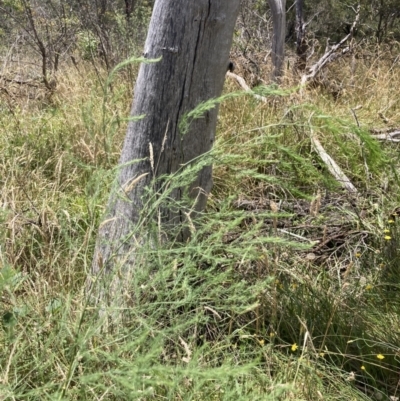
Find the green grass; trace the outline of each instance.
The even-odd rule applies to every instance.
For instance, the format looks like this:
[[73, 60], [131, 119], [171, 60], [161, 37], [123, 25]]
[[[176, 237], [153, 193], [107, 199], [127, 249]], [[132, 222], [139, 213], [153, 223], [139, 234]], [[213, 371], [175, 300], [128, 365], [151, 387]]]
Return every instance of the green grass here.
[[[113, 78], [112, 89], [105, 98], [104, 87], [89, 66], [84, 76], [66, 70], [54, 95], [28, 102], [17, 94], [11, 101], [4, 95], [0, 101], [0, 179], [2, 187], [0, 198], [0, 312], [3, 320], [0, 332], [0, 400], [362, 400], [397, 397], [400, 320], [399, 275], [399, 224], [395, 215], [399, 200], [398, 159], [396, 145], [377, 143], [367, 130], [374, 126], [380, 111], [399, 127], [397, 94], [391, 89], [399, 79], [399, 71], [381, 63], [374, 71], [360, 65], [352, 87], [334, 102], [328, 92], [313, 90], [269, 95], [271, 102], [261, 103], [249, 96], [229, 95], [221, 104], [216, 147], [208, 157], [214, 162], [214, 187], [206, 212], [199, 217], [188, 244], [143, 245], [135, 255], [138, 265], [131, 277], [125, 277], [119, 292], [125, 301], [122, 310], [112, 301], [101, 314], [85, 292], [96, 235], [112, 184], [129, 112], [131, 90], [121, 69]], [[348, 195], [335, 180], [312, 147], [311, 135], [315, 135], [359, 190], [359, 196]], [[187, 179], [187, 171], [170, 178], [172, 185]], [[225, 94], [238, 92], [233, 82], [226, 82]], [[155, 204], [142, 217], [151, 222]], [[110, 277], [99, 278], [97, 284], [108, 287]], [[357, 111], [358, 124], [351, 112], [359, 103], [364, 107]], [[345, 67], [336, 79], [347, 79]], [[154, 227], [155, 239], [164, 227]]]

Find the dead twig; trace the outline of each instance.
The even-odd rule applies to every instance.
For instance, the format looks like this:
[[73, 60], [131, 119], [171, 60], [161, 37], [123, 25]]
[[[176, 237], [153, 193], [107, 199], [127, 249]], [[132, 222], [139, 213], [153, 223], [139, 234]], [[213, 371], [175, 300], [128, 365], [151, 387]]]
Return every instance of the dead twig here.
[[235, 79], [244, 90], [250, 92], [256, 99], [266, 103], [269, 100], [265, 97], [261, 96], [254, 93], [252, 93], [252, 91], [243, 78], [236, 74], [232, 73], [228, 71], [227, 74], [228, 77]]
[[[308, 74], [303, 74], [301, 81], [301, 85], [303, 86], [309, 81], [315, 78], [321, 69], [327, 64], [332, 61], [337, 57], [337, 52], [342, 45], [347, 42], [352, 36], [355, 28], [358, 23], [360, 14], [360, 5], [358, 5], [354, 22], [353, 23], [348, 34], [338, 43], [330, 48], [327, 45], [327, 49], [324, 55], [314, 64], [308, 69]], [[348, 52], [350, 48], [346, 48], [342, 50], [342, 55]]]

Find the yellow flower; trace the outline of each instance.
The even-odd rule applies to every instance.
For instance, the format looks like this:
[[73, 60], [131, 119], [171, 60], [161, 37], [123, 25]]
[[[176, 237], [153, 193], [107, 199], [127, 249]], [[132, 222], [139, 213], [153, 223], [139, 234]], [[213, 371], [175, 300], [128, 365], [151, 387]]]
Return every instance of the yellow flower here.
[[386, 240], [391, 240], [391, 236], [387, 235], [383, 238]]
[[355, 256], [357, 258], [361, 257], [361, 253], [356, 253]]
[[264, 341], [262, 338], [260, 341], [259, 339], [259, 343], [262, 347], [264, 345]]
[[366, 369], [364, 365], [363, 365], [360, 367], [362, 368], [360, 369], [365, 371]]
[[274, 332], [270, 332], [269, 335], [271, 338], [275, 336], [275, 333]]
[[384, 229], [384, 233], [388, 233], [391, 231], [388, 229]]
[[365, 288], [366, 290], [370, 290], [374, 287], [370, 284], [367, 284]]
[[298, 347], [297, 343], [294, 343], [291, 347], [292, 352], [295, 352], [298, 348]]
[[388, 221], [389, 224], [393, 224], [394, 222], [395, 221], [391, 219], [389, 220]]
[[383, 360], [385, 358], [384, 355], [380, 354], [378, 354], [377, 357], [379, 360]]

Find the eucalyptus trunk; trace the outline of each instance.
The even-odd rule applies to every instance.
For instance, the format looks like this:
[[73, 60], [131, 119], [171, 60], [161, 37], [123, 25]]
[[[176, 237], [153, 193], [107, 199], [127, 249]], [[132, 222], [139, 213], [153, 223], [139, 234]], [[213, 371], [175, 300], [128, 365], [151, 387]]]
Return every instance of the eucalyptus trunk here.
[[[134, 231], [143, 208], [143, 197], [147, 187], [152, 186], [154, 192], [161, 196], [164, 189], [163, 181], [156, 178], [175, 173], [190, 162], [211, 149], [214, 142], [218, 110], [217, 106], [204, 112], [202, 118], [194, 119], [184, 132], [180, 123], [183, 117], [201, 103], [221, 95], [228, 64], [235, 22], [238, 12], [240, 0], [156, 0], [154, 7], [144, 51], [144, 58], [151, 60], [161, 58], [159, 62], [145, 63], [141, 65], [135, 88], [131, 116], [145, 115], [143, 118], [129, 123], [121, 155], [116, 188], [110, 197], [106, 218], [100, 226], [92, 268], [93, 275], [97, 275], [101, 269], [108, 273], [118, 264], [123, 275], [135, 269], [135, 248], [140, 241]], [[194, 210], [199, 211], [204, 209], [208, 195], [212, 187], [212, 165], [206, 165], [188, 186], [176, 188], [168, 195], [178, 206], [186, 190], [195, 205]], [[187, 217], [178, 207], [161, 206], [159, 212], [160, 220], [165, 226], [176, 227], [182, 225]], [[183, 229], [179, 231], [179, 240], [184, 241], [189, 233]], [[145, 226], [140, 235], [146, 236]]]
[[286, 30], [286, 0], [268, 0], [269, 5], [272, 13], [273, 27], [272, 57], [273, 68], [272, 79], [275, 82], [279, 82], [282, 75], [283, 75], [284, 59], [284, 53]]
[[303, 12], [304, 4], [304, 0], [296, 0], [296, 55], [297, 53], [296, 69], [300, 72], [304, 72], [306, 68], [308, 46], [306, 40], [305, 33], [306, 35], [306, 26], [304, 22]]

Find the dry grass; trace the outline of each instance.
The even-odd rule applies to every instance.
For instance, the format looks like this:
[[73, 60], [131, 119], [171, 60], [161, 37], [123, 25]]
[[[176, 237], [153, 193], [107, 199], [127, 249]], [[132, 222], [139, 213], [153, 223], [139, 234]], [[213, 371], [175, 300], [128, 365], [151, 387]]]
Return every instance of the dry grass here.
[[[396, 87], [400, 81], [400, 66], [381, 54], [369, 61], [344, 59], [331, 66], [326, 79], [343, 89], [334, 97], [329, 86], [311, 88], [301, 95], [295, 90], [262, 104], [249, 96], [234, 97], [221, 105], [214, 173], [215, 186], [203, 225], [187, 248], [159, 249], [131, 284], [136, 303], [128, 312], [122, 325], [107, 333], [101, 333], [96, 311], [87, 307], [83, 284], [90, 266], [96, 232], [104, 209], [126, 127], [131, 99], [132, 83], [127, 84], [127, 74], [122, 70], [115, 78], [105, 99], [105, 73], [88, 65], [67, 69], [57, 76], [56, 91], [33, 96], [11, 83], [0, 93], [0, 177], [2, 188], [0, 196], [0, 285], [3, 322], [0, 379], [0, 392], [5, 399], [107, 399], [208, 399], [212, 400], [279, 399], [370, 399], [380, 392], [385, 396], [398, 396], [397, 376], [398, 333], [398, 229], [396, 220], [390, 221], [399, 201], [397, 145], [378, 144], [369, 138], [368, 128], [400, 125], [399, 104]], [[339, 190], [310, 144], [311, 129], [361, 192], [356, 200]], [[332, 243], [305, 249], [314, 240], [322, 242], [332, 237]], [[296, 77], [287, 74], [285, 86], [296, 87]], [[238, 91], [234, 83], [227, 80], [225, 92]]]

